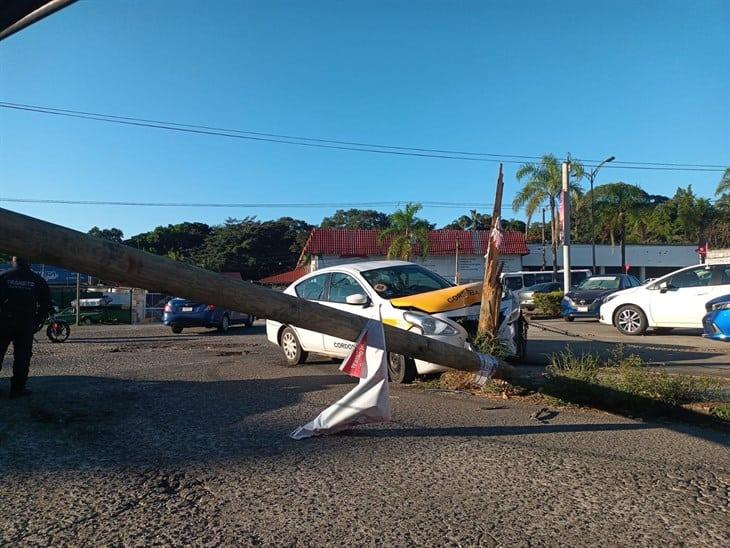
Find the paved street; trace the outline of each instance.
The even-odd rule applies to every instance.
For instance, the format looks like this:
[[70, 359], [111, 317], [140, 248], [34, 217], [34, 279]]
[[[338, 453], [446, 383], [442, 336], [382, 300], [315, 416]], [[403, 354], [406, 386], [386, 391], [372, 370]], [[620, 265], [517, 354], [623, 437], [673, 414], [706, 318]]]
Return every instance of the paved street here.
[[550, 355], [562, 351], [568, 343], [575, 354], [596, 353], [606, 356], [617, 350], [618, 345], [622, 345], [625, 354], [638, 354], [649, 364], [663, 368], [670, 372], [695, 375], [703, 375], [730, 378], [730, 343], [706, 339], [701, 336], [701, 330], [685, 329], [678, 329], [665, 332], [649, 331], [644, 336], [627, 336], [622, 334], [612, 326], [604, 325], [592, 320], [579, 320], [569, 323], [561, 319], [534, 320], [529, 331], [528, 362], [534, 364], [547, 364]]
[[7, 400], [8, 358], [3, 367], [0, 412], [0, 545], [147, 545], [151, 544], [294, 545], [553, 545], [558, 544], [727, 546], [730, 542], [730, 436], [724, 432], [664, 423], [645, 423], [597, 412], [561, 409], [544, 424], [530, 418], [537, 404], [399, 387], [392, 391], [394, 421], [327, 438], [293, 442], [287, 435], [346, 392], [353, 383], [331, 361], [314, 359], [299, 368], [287, 368], [278, 350], [265, 342], [263, 324], [250, 329], [239, 328], [222, 337], [204, 330], [191, 330], [175, 336], [160, 326], [74, 328], [70, 341], [56, 346], [44, 340], [37, 343], [31, 382], [32, 399]]

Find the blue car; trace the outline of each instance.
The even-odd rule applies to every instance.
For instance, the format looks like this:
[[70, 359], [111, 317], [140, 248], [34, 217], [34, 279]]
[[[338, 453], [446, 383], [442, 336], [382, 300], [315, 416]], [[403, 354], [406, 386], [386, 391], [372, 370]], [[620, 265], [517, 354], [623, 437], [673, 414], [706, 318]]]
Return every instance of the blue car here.
[[564, 296], [561, 303], [561, 315], [565, 320], [570, 322], [577, 318], [599, 319], [601, 306], [609, 295], [621, 290], [641, 286], [640, 281], [632, 275], [624, 274], [606, 275], [593, 276], [586, 279]]
[[215, 328], [222, 333], [227, 331], [232, 324], [243, 324], [248, 327], [255, 321], [255, 317], [249, 314], [239, 313], [214, 305], [203, 304], [182, 298], [172, 298], [164, 308], [163, 324], [171, 327], [173, 333], [180, 334], [186, 327], [200, 327]]
[[711, 300], [706, 303], [707, 314], [702, 319], [705, 337], [717, 340], [722, 340], [730, 342], [730, 295], [726, 295]]

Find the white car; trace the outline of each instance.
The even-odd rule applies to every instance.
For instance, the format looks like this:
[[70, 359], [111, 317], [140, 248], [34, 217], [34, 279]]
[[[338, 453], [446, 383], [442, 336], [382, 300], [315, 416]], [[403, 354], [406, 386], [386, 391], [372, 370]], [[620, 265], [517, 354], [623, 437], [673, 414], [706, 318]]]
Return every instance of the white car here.
[[641, 335], [649, 328], [702, 328], [702, 319], [706, 312], [705, 305], [711, 299], [730, 293], [730, 264], [718, 264], [716, 265], [697, 265], [681, 269], [647, 284], [613, 293], [607, 297], [605, 302], [600, 308], [600, 323], [613, 325], [622, 333], [628, 335]]
[[[371, 261], [330, 267], [313, 272], [301, 278], [288, 287], [284, 293], [315, 301], [321, 304], [370, 318], [377, 318], [380, 310], [383, 323], [430, 337], [455, 346], [468, 348], [468, 334], [460, 324], [446, 318], [439, 318], [422, 312], [394, 306], [391, 300], [402, 301], [409, 296], [453, 287], [452, 283], [423, 267], [412, 263], [401, 261]], [[303, 363], [310, 352], [343, 359], [354, 346], [353, 342], [267, 319], [267, 339], [282, 348], [287, 361], [291, 365]], [[418, 374], [426, 374], [447, 371], [444, 366], [389, 353], [389, 373], [392, 382], [407, 383], [413, 381]]]

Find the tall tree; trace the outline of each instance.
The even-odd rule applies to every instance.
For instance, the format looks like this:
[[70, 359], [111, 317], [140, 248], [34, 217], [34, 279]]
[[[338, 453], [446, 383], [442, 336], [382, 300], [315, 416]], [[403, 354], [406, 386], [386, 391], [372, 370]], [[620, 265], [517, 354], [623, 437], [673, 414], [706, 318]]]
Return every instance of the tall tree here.
[[604, 184], [594, 188], [593, 197], [598, 224], [610, 233], [611, 244], [615, 243], [616, 234], [619, 235], [621, 246], [621, 265], [623, 269], [626, 264], [625, 250], [627, 227], [631, 218], [641, 213], [649, 203], [648, 194], [637, 186], [621, 182]]
[[88, 234], [95, 237], [104, 239], [118, 243], [122, 243], [124, 236], [122, 230], [118, 229], [119, 228], [101, 229], [95, 226], [89, 230]]
[[469, 215], [462, 215], [444, 227], [445, 229], [464, 230], [490, 230], [492, 223], [491, 215], [487, 214], [480, 214], [477, 210], [473, 209], [469, 211]]
[[[556, 222], [556, 215], [557, 199], [562, 189], [562, 171], [561, 162], [553, 155], [547, 154], [542, 156], [540, 162], [524, 164], [517, 170], [516, 177], [523, 185], [512, 202], [513, 208], [515, 212], [524, 206], [526, 214], [528, 227], [533, 216], [544, 202], [549, 202], [552, 232], [553, 272], [557, 278], [557, 248], [559, 236], [559, 228]], [[571, 164], [571, 177], [570, 188], [571, 192], [581, 192], [579, 181], [584, 177], [584, 170], [582, 164], [574, 160]]]
[[730, 166], [725, 171], [721, 179], [718, 184], [715, 194], [718, 196], [728, 193], [730, 194]]
[[428, 233], [433, 226], [424, 219], [420, 219], [416, 215], [422, 208], [422, 204], [408, 202], [402, 210], [397, 210], [390, 216], [390, 227], [379, 231], [379, 238], [381, 242], [390, 238], [390, 241], [387, 254], [389, 259], [399, 259], [409, 261], [413, 258], [415, 245], [420, 246], [421, 256], [425, 258], [428, 253], [429, 246]]
[[337, 210], [332, 216], [323, 218], [321, 225], [322, 228], [355, 229], [383, 229], [390, 226], [390, 218], [387, 214], [374, 210], [351, 209], [347, 210]]
[[194, 222], [185, 222], [177, 224], [157, 227], [152, 231], [136, 235], [127, 240], [124, 244], [146, 251], [181, 261], [193, 262], [196, 255], [202, 248], [206, 238], [211, 232], [211, 227], [204, 223]]
[[312, 227], [304, 221], [286, 217], [275, 220], [261, 222], [252, 217], [241, 219], [228, 219], [223, 225], [214, 227], [205, 241], [204, 246], [197, 258], [203, 266], [212, 270], [240, 272], [243, 278], [254, 280], [295, 267], [302, 247]]

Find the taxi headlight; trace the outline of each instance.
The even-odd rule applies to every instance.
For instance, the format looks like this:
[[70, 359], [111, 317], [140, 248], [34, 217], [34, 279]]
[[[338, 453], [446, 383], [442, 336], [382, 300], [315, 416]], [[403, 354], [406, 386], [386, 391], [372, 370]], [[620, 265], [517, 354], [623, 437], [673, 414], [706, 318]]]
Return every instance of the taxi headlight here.
[[404, 313], [404, 319], [408, 322], [419, 327], [424, 335], [457, 335], [458, 331], [453, 327], [447, 323], [435, 317], [415, 312], [408, 311]]
[[723, 302], [717, 303], [712, 305], [712, 309], [713, 311], [724, 310], [730, 310], [730, 301], [726, 301], [728, 302]]
[[618, 294], [610, 294], [604, 297], [603, 296], [602, 303], [604, 304], [615, 298], [619, 296]]

